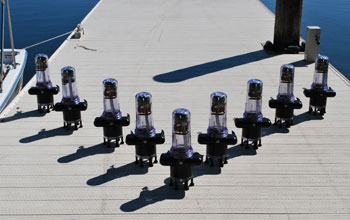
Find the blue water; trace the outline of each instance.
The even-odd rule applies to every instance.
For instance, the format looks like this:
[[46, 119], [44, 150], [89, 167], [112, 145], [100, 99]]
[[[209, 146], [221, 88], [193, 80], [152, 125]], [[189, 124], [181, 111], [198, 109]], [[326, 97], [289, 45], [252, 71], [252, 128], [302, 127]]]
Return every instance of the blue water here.
[[[320, 26], [322, 30], [321, 33], [321, 39], [320, 54], [329, 56], [331, 63], [350, 80], [350, 0], [338, 0], [334, 1], [326, 0], [303, 0], [303, 9], [301, 29], [301, 35], [305, 40], [306, 30], [306, 26]], [[270, 10], [275, 11], [276, 0], [261, 0]]]
[[[21, 49], [25, 47], [47, 39], [64, 33], [73, 30], [96, 4], [99, 0], [20, 0], [10, 1], [11, 18], [13, 28], [15, 48]], [[63, 42], [67, 36], [66, 36], [27, 50], [28, 51], [28, 59], [24, 74], [24, 83], [30, 80], [35, 73], [34, 57], [38, 53], [45, 53], [50, 56]], [[6, 24], [5, 41], [5, 48], [10, 48], [10, 44], [7, 25]]]

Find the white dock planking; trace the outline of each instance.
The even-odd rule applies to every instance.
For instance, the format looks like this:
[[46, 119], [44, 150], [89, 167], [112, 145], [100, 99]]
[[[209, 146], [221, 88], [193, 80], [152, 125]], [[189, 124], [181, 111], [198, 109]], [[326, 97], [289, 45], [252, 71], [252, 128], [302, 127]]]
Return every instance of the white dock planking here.
[[[27, 90], [36, 80], [31, 81], [12, 105], [2, 114], [0, 150], [0, 219], [9, 220], [72, 219], [248, 219], [305, 220], [350, 219], [350, 136], [349, 99], [350, 93], [349, 82], [345, 80], [332, 68], [329, 73], [329, 85], [336, 90], [337, 96], [328, 100], [327, 112], [324, 118], [307, 115], [308, 101], [302, 93], [302, 88], [309, 87], [312, 81], [314, 64], [303, 63], [303, 55], [284, 55], [266, 54], [260, 44], [273, 38], [274, 16], [257, 0], [223, 0], [219, 1], [203, 0], [131, 0], [102, 0], [82, 23], [86, 34], [79, 40], [67, 39], [50, 60], [52, 83], [60, 85], [60, 68], [69, 65], [76, 67], [79, 98], [88, 100], [88, 110], [82, 113], [84, 128], [71, 132], [63, 130], [62, 112], [52, 112], [43, 116], [36, 112], [36, 97], [27, 95]], [[275, 111], [267, 106], [269, 98], [277, 95], [280, 65], [288, 63], [296, 63], [295, 95], [303, 101], [304, 109], [295, 111], [295, 125], [288, 129], [269, 129], [264, 131], [263, 145], [257, 152], [243, 149], [238, 145], [229, 147], [229, 163], [223, 168], [211, 168], [205, 165], [195, 169], [195, 186], [186, 192], [173, 190], [163, 183], [169, 175], [169, 168], [157, 164], [151, 168], [140, 168], [134, 165], [134, 146], [123, 145], [113, 151], [102, 146], [102, 129], [93, 127], [93, 120], [102, 113], [102, 79], [114, 76], [119, 82], [119, 91], [122, 114], [130, 113], [132, 120], [131, 125], [124, 129], [124, 136], [135, 127], [134, 95], [141, 91], [149, 91], [153, 96], [153, 109], [156, 128], [166, 130], [166, 144], [158, 146], [158, 155], [169, 150], [171, 141], [171, 111], [179, 107], [188, 108], [192, 114], [192, 145], [196, 151], [205, 154], [205, 146], [197, 144], [197, 133], [206, 131], [209, 114], [209, 94], [214, 91], [222, 91], [228, 94], [228, 129], [234, 130], [240, 140], [241, 129], [235, 128], [232, 119], [243, 114], [246, 95], [246, 82], [253, 77], [264, 81], [263, 102], [263, 115], [273, 120]], [[62, 98], [60, 94], [54, 97], [56, 102]]]

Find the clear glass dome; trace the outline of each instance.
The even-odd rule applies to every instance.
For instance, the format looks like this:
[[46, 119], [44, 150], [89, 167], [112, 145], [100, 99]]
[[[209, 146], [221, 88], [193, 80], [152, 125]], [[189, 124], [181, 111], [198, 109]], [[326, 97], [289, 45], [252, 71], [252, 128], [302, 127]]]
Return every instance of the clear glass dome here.
[[316, 87], [320, 87], [326, 89], [328, 89], [327, 80], [328, 82], [328, 74], [329, 58], [326, 56], [321, 55], [317, 57], [315, 63], [315, 70], [313, 79], [313, 83], [311, 87], [315, 88]]
[[48, 56], [45, 54], [37, 54], [35, 58], [36, 70], [36, 80], [37, 78], [36, 86], [39, 88], [50, 88], [52, 87], [52, 83], [50, 79], [50, 74], [48, 64]]
[[103, 88], [103, 97], [104, 108], [103, 117], [108, 118], [119, 119], [123, 116], [120, 110], [117, 88], [118, 88], [118, 82], [116, 79], [110, 78], [106, 78], [108, 79], [103, 80], [102, 84]]
[[136, 114], [136, 124], [135, 133], [137, 136], [146, 137], [153, 137], [156, 133], [155, 129], [153, 125], [152, 112], [152, 96], [150, 93], [146, 92], [141, 92], [137, 94], [136, 94], [135, 98]]
[[172, 128], [172, 146], [170, 150], [170, 152], [175, 158], [182, 159], [192, 157], [193, 153], [193, 150], [191, 144], [191, 135], [190, 118], [190, 114], [189, 110], [181, 108], [180, 108], [173, 111], [172, 116], [173, 125]]
[[227, 100], [227, 96], [225, 93], [221, 92], [215, 92], [211, 94], [210, 99], [210, 112], [209, 125], [207, 130], [207, 134], [211, 136], [222, 137], [226, 136], [228, 135], [227, 124], [226, 126], [227, 120], [226, 114]]
[[78, 104], [80, 101], [80, 97], [79, 99], [76, 81], [76, 72], [74, 68], [75, 67], [67, 66], [61, 69], [62, 89], [63, 95], [62, 102], [65, 103], [73, 103]]
[[258, 120], [262, 120], [263, 117], [261, 112], [262, 106], [262, 97], [263, 83], [261, 80], [257, 79], [252, 79], [248, 81], [247, 86], [247, 97], [246, 101], [245, 110], [243, 117], [246, 118], [254, 118]]
[[293, 102], [295, 99], [293, 92], [294, 88], [294, 77], [295, 69], [293, 65], [287, 64], [281, 66], [280, 75], [280, 80], [279, 89], [277, 97], [278, 100], [285, 99]]

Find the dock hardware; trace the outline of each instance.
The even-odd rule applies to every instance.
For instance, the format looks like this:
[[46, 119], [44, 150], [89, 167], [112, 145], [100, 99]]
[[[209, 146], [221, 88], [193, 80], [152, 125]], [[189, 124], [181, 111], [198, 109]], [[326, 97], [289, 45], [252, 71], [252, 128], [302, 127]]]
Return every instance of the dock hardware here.
[[135, 133], [132, 132], [126, 136], [126, 143], [129, 145], [135, 145], [135, 149], [136, 153], [135, 158], [135, 163], [140, 165], [140, 167], [143, 167], [143, 161], [148, 160], [149, 167], [153, 167], [153, 163], [158, 163], [157, 157], [156, 146], [158, 144], [163, 144], [165, 141], [164, 131], [162, 129], [161, 133], [156, 133], [153, 123], [152, 110], [152, 95], [147, 92], [141, 92], [135, 95], [136, 117], [136, 124]]
[[73, 123], [75, 131], [77, 130], [79, 125], [80, 128], [83, 127], [81, 117], [81, 111], [85, 111], [87, 109], [88, 105], [87, 101], [81, 102], [79, 97], [77, 88], [76, 79], [76, 72], [74, 68], [69, 66], [61, 68], [62, 86], [62, 91], [63, 93], [61, 102], [56, 103], [54, 107], [55, 111], [63, 111], [64, 129], [65, 127], [68, 131]]
[[227, 95], [222, 92], [213, 92], [210, 97], [210, 112], [209, 125], [206, 133], [200, 133], [198, 136], [198, 144], [206, 144], [206, 158], [205, 163], [209, 163], [210, 160], [210, 166], [214, 167], [214, 159], [217, 159], [220, 167], [223, 167], [227, 162], [227, 145], [233, 145], [237, 143], [237, 138], [234, 132], [232, 130], [232, 134], [228, 134], [227, 123], [226, 109], [227, 103]]
[[269, 108], [276, 108], [275, 119], [275, 124], [282, 128], [283, 122], [286, 127], [293, 125], [294, 109], [302, 109], [302, 103], [300, 99], [295, 97], [293, 93], [294, 91], [294, 77], [295, 69], [293, 65], [288, 64], [281, 66], [280, 75], [280, 81], [278, 94], [276, 99], [271, 98], [269, 101]]
[[304, 95], [309, 98], [310, 98], [309, 109], [309, 113], [314, 113], [315, 115], [318, 111], [320, 113], [319, 114], [323, 116], [326, 112], [326, 108], [327, 100], [328, 97], [335, 97], [336, 93], [332, 88], [327, 86], [328, 74], [329, 58], [326, 56], [321, 55], [316, 58], [315, 65], [315, 71], [314, 73], [313, 82], [310, 89], [308, 89], [304, 88]]
[[95, 117], [94, 124], [97, 127], [103, 127], [103, 143], [109, 147], [112, 140], [116, 140], [116, 146], [118, 147], [124, 143], [123, 138], [123, 132], [122, 127], [130, 125], [130, 118], [129, 114], [123, 117], [120, 108], [118, 94], [117, 90], [118, 86], [118, 81], [112, 78], [108, 78], [103, 81], [103, 96], [104, 110], [101, 117]]
[[271, 121], [267, 118], [263, 117], [261, 110], [262, 108], [262, 98], [263, 82], [258, 79], [252, 79], [248, 81], [247, 98], [245, 107], [245, 111], [242, 118], [234, 118], [235, 126], [242, 129], [242, 133], [241, 144], [248, 148], [249, 148], [249, 142], [252, 142], [254, 148], [257, 149], [261, 146], [262, 128], [266, 128], [271, 126]]
[[54, 88], [50, 79], [50, 74], [48, 62], [48, 56], [45, 54], [37, 54], [35, 58], [36, 68], [36, 86], [31, 87], [27, 92], [31, 95], [35, 95], [37, 96], [37, 100], [38, 110], [40, 112], [47, 111], [45, 112], [49, 112], [51, 111], [49, 110], [54, 108], [54, 95], [58, 94], [60, 89], [58, 85], [57, 84]]
[[[186, 109], [181, 108], [173, 111], [172, 116], [173, 121], [172, 132], [173, 130], [172, 139], [172, 146], [170, 150], [166, 153], [162, 153], [160, 160], [161, 165], [170, 166], [170, 181], [169, 186], [174, 186], [175, 189], [178, 189], [179, 184], [183, 185], [184, 190], [188, 190], [190, 186], [194, 186], [193, 177], [193, 173], [192, 166], [198, 166], [202, 164], [202, 155], [193, 152], [191, 144], [190, 112]], [[190, 184], [187, 183], [190, 181]]]
[[74, 30], [72, 35], [71, 38], [72, 39], [80, 39], [85, 33], [84, 29], [81, 24], [78, 24]]

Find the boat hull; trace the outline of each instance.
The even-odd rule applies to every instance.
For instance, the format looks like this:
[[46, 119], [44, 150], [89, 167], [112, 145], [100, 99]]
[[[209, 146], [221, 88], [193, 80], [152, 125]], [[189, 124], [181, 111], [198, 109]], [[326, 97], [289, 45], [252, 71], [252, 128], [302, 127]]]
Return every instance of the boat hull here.
[[[10, 69], [6, 75], [6, 76], [3, 82], [3, 89], [1, 94], [0, 92], [0, 112], [2, 112], [6, 107], [17, 95], [21, 89], [23, 84], [23, 74], [27, 59], [27, 51], [23, 49], [21, 50], [15, 49], [16, 57], [16, 69]], [[12, 57], [11, 50], [5, 48], [4, 53], [4, 63], [10, 62], [12, 61]]]

